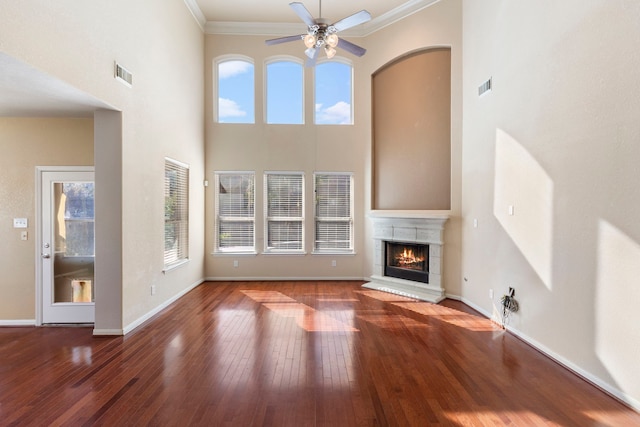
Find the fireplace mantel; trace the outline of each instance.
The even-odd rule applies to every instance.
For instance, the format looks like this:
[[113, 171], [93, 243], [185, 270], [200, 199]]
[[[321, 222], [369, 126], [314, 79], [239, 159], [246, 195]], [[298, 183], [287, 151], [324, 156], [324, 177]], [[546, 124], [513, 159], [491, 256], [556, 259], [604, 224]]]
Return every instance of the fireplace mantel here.
[[[374, 263], [371, 281], [363, 285], [363, 287], [397, 294], [435, 303], [439, 302], [445, 298], [445, 293], [442, 287], [442, 253], [444, 225], [449, 218], [448, 214], [438, 212], [422, 211], [373, 211], [368, 214], [373, 223]], [[386, 242], [420, 243], [429, 245], [429, 283], [424, 283], [408, 280], [389, 277], [384, 275], [385, 247]]]

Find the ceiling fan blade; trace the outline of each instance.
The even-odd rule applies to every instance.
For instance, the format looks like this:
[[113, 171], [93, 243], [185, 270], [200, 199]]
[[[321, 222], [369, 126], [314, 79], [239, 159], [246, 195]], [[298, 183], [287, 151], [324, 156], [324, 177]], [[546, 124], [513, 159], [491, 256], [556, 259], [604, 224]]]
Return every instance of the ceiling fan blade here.
[[311, 48], [309, 49], [313, 49], [313, 55], [309, 57], [308, 58], [305, 64], [306, 67], [311, 67], [315, 66], [316, 61], [319, 55], [320, 49], [321, 48]]
[[371, 16], [369, 12], [365, 10], [360, 11], [355, 13], [354, 14], [340, 20], [331, 25], [338, 31], [346, 30], [347, 29], [371, 20]]
[[315, 20], [311, 14], [306, 8], [303, 3], [299, 2], [293, 2], [289, 4], [293, 10], [307, 26], [312, 26], [316, 24]]
[[291, 35], [293, 36], [289, 36], [272, 39], [267, 40], [264, 42], [268, 45], [272, 45], [289, 42], [296, 41], [300, 41], [304, 35]]
[[351, 53], [354, 55], [361, 57], [362, 56], [366, 53], [366, 49], [365, 49], [346, 40], [342, 38], [339, 38], [338, 45], [337, 44], [338, 47]]

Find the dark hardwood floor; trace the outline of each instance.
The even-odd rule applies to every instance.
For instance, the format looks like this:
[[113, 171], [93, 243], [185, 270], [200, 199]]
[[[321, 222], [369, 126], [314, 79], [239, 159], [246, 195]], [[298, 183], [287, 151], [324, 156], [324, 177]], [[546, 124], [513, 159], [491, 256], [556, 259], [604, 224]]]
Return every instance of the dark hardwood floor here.
[[98, 425], [215, 426], [323, 426], [448, 425], [455, 426], [530, 425], [583, 426], [640, 426], [640, 415], [565, 369], [461, 303], [447, 300], [437, 306], [359, 287], [362, 282], [237, 282], [229, 283], [205, 283], [126, 337], [92, 337], [92, 328], [0, 328], [0, 426]]

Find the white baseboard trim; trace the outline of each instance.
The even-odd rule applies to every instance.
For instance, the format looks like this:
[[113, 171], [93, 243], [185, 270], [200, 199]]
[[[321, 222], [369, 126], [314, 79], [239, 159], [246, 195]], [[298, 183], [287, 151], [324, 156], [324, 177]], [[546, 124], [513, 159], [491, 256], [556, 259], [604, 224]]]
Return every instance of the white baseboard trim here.
[[307, 276], [301, 277], [239, 277], [236, 276], [232, 277], [208, 277], [204, 279], [204, 281], [217, 282], [224, 281], [228, 281], [232, 282], [237, 281], [355, 281], [366, 280], [361, 277], [311, 277]]
[[507, 326], [506, 329], [528, 344], [535, 348], [555, 361], [605, 392], [634, 409], [640, 412], [640, 401], [633, 398], [619, 389], [606, 382], [600, 378], [584, 370], [570, 361], [554, 352], [542, 344], [514, 328]]
[[93, 336], [120, 336], [124, 335], [123, 330], [121, 329], [93, 329]]
[[122, 335], [126, 335], [141, 325], [152, 317], [160, 312], [169, 306], [196, 287], [203, 283], [206, 279], [200, 279], [183, 290], [144, 315], [129, 324], [124, 327], [122, 331]]
[[35, 326], [36, 324], [36, 320], [34, 319], [26, 319], [6, 320], [0, 319], [0, 326]]
[[[506, 329], [520, 339], [556, 362], [598, 388], [635, 410], [640, 412], [640, 401], [633, 398], [619, 389], [604, 381], [598, 377], [584, 370], [560, 355], [551, 350], [542, 344], [523, 333], [517, 329], [507, 325]], [[492, 318], [492, 314], [487, 312], [467, 299], [463, 298], [460, 300], [489, 319], [496, 320]]]
[[456, 295], [445, 293], [445, 298], [454, 300], [458, 301], [462, 301], [462, 297]]

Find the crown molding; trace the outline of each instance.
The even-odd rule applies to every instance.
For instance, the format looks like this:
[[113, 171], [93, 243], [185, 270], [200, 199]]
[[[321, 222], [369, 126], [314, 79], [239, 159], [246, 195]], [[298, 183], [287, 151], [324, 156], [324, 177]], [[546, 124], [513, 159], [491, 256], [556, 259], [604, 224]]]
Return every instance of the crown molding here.
[[441, 0], [410, 0], [402, 5], [358, 27], [362, 37], [368, 36], [388, 26], [439, 2]]
[[201, 30], [204, 31], [206, 22], [206, 18], [196, 2], [196, 0], [184, 0], [185, 4], [198, 24]]
[[[208, 21], [202, 25], [205, 34], [218, 35], [250, 35], [273, 36], [280, 36], [292, 34], [302, 34], [306, 32], [305, 24], [279, 23], [247, 22], [234, 22]], [[410, 0], [404, 4], [368, 22], [351, 29], [339, 32], [342, 36], [353, 37], [365, 37], [378, 31], [398, 21], [424, 9], [440, 1], [441, 0]], [[203, 15], [194, 0], [185, 0], [185, 3], [192, 9], [191, 3], [203, 17]], [[198, 14], [192, 11], [194, 17]]]

